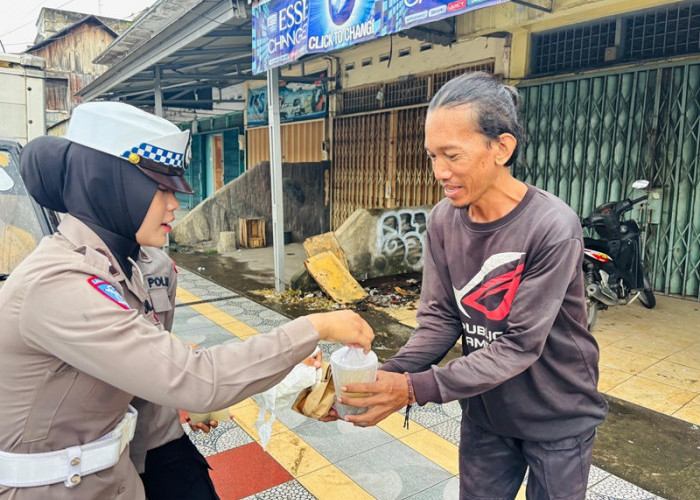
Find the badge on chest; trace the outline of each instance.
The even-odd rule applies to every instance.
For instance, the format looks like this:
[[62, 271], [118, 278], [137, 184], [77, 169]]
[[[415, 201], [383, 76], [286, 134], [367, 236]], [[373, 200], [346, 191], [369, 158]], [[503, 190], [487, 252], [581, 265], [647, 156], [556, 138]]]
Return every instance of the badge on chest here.
[[111, 284], [96, 276], [92, 276], [86, 281], [96, 290], [108, 299], [114, 302], [124, 309], [128, 310], [131, 309], [130, 307], [124, 298]]

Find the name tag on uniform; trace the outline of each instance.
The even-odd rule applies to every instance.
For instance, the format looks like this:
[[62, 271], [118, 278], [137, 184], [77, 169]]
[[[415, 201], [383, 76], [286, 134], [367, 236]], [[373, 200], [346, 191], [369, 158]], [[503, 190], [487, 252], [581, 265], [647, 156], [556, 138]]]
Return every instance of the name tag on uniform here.
[[116, 289], [111, 284], [96, 276], [92, 276], [87, 280], [90, 285], [104, 296], [117, 304], [124, 309], [128, 310], [131, 309], [126, 301]]

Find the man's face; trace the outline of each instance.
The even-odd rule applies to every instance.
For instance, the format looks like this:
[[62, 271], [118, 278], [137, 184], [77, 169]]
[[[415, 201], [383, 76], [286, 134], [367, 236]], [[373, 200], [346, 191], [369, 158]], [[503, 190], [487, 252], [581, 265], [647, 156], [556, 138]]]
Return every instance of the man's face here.
[[446, 196], [455, 207], [464, 207], [487, 202], [490, 193], [494, 188], [495, 183], [505, 169], [503, 163], [497, 141], [491, 141], [477, 130], [472, 118], [473, 112], [468, 105], [451, 108], [441, 107], [429, 112], [426, 118], [425, 129], [425, 148], [430, 159], [435, 177], [442, 185]]

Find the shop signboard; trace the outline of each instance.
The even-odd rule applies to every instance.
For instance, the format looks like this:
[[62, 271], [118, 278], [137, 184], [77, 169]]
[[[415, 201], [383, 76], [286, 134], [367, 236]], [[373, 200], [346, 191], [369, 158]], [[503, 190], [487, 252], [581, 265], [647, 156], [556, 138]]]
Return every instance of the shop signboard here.
[[465, 13], [476, 9], [503, 3], [510, 0], [270, 0], [254, 5], [252, 14], [253, 72], [257, 74], [278, 66], [290, 63], [307, 54], [333, 51], [361, 42], [398, 32], [416, 26]]
[[[281, 123], [302, 120], [325, 117], [327, 113], [327, 96], [326, 87], [322, 80], [312, 83], [302, 83], [290, 82], [279, 87], [280, 119]], [[246, 101], [246, 123], [248, 127], [260, 126], [268, 124], [267, 86], [249, 89]], [[321, 79], [325, 74], [317, 76]]]

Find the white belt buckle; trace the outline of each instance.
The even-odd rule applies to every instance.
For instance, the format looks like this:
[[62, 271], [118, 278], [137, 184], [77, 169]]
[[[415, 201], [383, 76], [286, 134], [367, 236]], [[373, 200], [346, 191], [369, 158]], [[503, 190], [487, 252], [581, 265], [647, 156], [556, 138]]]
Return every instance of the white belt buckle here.
[[115, 428], [115, 432], [120, 432], [120, 440], [119, 455], [123, 452], [129, 442], [133, 439], [135, 431], [138, 412], [132, 405], [128, 405], [127, 411], [123, 419], [119, 422]]
[[67, 488], [72, 488], [80, 484], [82, 476], [81, 471], [82, 451], [80, 446], [75, 446], [65, 449], [67, 460], [67, 471], [64, 484]]

